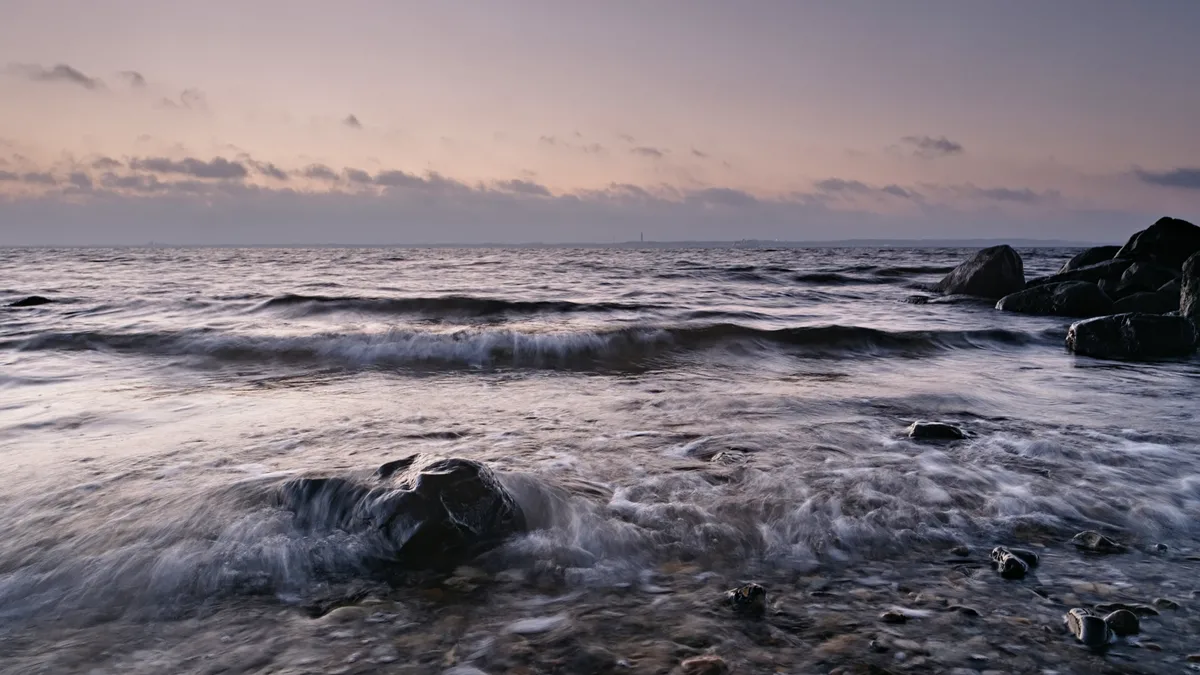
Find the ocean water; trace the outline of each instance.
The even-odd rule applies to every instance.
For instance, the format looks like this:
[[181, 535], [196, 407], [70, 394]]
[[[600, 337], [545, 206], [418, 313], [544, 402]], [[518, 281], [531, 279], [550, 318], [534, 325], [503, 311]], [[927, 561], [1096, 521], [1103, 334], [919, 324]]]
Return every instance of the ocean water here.
[[[378, 672], [437, 672], [454, 667], [506, 673], [520, 654], [499, 637], [547, 592], [539, 574], [554, 570], [554, 592], [572, 608], [547, 610], [549, 624], [579, 622], [618, 591], [641, 595], [626, 615], [657, 602], [681, 616], [722, 584], [767, 578], [811, 599], [814, 580], [884, 573], [895, 592], [958, 544], [983, 553], [999, 542], [1035, 546], [1074, 581], [1042, 580], [1060, 604], [1082, 595], [1078, 583], [1107, 584], [1097, 598], [1149, 601], [1133, 591], [1146, 578], [1161, 592], [1187, 598], [1198, 569], [1188, 557], [1200, 543], [1200, 361], [1119, 363], [1072, 356], [1063, 347], [1068, 320], [996, 312], [988, 302], [906, 303], [970, 253], [951, 249], [278, 249], [0, 249], [0, 305], [37, 293], [56, 302], [0, 312], [0, 672]], [[428, 578], [371, 593], [421, 617], [405, 624], [429, 641], [330, 629], [315, 643], [306, 603], [361, 583], [361, 547], [345, 532], [318, 537], [298, 531], [269, 498], [281, 481], [302, 471], [345, 474], [416, 452], [481, 460], [493, 467], [529, 514], [535, 530], [494, 553], [484, 567], [511, 586], [442, 606], [430, 599]], [[1102, 531], [1134, 547], [1130, 554], [1089, 563], [1064, 543], [1085, 528]], [[902, 433], [915, 419], [959, 423], [971, 438], [952, 444], [914, 443]], [[1182, 657], [1197, 626], [1162, 627], [1148, 672]], [[1028, 277], [1054, 271], [1074, 250], [1021, 250]], [[615, 649], [627, 672], [654, 672], [655, 651], [629, 655], [629, 642]], [[981, 572], [976, 603], [1013, 594]], [[473, 617], [452, 644], [439, 637], [466, 606]], [[501, 646], [470, 660], [461, 641], [485, 639]], [[823, 639], [798, 634], [797, 654]]]

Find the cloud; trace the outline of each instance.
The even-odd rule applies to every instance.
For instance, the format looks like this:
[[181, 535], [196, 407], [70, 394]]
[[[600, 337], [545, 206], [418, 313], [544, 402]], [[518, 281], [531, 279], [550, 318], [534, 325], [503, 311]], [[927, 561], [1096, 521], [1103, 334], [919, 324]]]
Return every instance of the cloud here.
[[498, 181], [493, 184], [499, 190], [512, 193], [532, 196], [551, 197], [552, 195], [548, 189], [544, 186], [535, 182], [517, 179], [503, 181]]
[[168, 98], [163, 98], [160, 103], [162, 107], [170, 109], [187, 110], [198, 112], [204, 112], [208, 111], [207, 97], [201, 90], [194, 88], [184, 89], [180, 94], [178, 101]]
[[698, 158], [703, 159], [707, 159], [711, 156], [707, 153], [692, 147], [691, 151], [692, 155]]
[[72, 84], [91, 90], [103, 87], [102, 81], [96, 78], [89, 77], [77, 69], [65, 64], [58, 64], [50, 68], [34, 64], [10, 64], [10, 70], [32, 81], [41, 82], [58, 82]]
[[360, 129], [364, 126], [354, 114], [350, 114], [342, 120], [342, 124], [347, 127], [354, 129]]
[[86, 173], [76, 171], [68, 175], [68, 182], [75, 187], [84, 190], [90, 190], [93, 186], [93, 182], [90, 176]]
[[964, 146], [943, 136], [935, 138], [928, 136], [907, 136], [901, 139], [901, 143], [911, 146], [914, 155], [929, 159], [960, 154], [964, 153]]
[[662, 159], [668, 151], [667, 150], [646, 146], [639, 146], [631, 149], [630, 152], [637, 155], [654, 159]]
[[821, 192], [840, 193], [866, 193], [871, 191], [871, 188], [861, 181], [853, 180], [846, 180], [838, 178], [830, 178], [815, 182], [814, 186]]
[[1135, 170], [1135, 175], [1143, 182], [1150, 185], [1196, 190], [1200, 190], [1200, 168], [1177, 168], [1172, 170], [1159, 172], [1144, 171], [1140, 169]]
[[902, 187], [894, 184], [890, 184], [880, 189], [881, 192], [894, 196], [906, 199], [913, 199], [919, 197], [919, 195], [911, 190]]
[[257, 171], [262, 175], [281, 181], [286, 181], [290, 179], [288, 173], [279, 168], [274, 163], [256, 161], [248, 158], [247, 162]]
[[123, 163], [115, 159], [106, 156], [102, 156], [91, 163], [92, 168], [100, 170], [110, 170], [114, 168], [118, 168], [123, 166]]
[[548, 136], [544, 135], [539, 137], [539, 143], [552, 146], [556, 146], [558, 143], [556, 136]]
[[21, 176], [22, 181], [29, 184], [42, 185], [57, 185], [58, 181], [50, 172], [27, 172]]
[[634, 144], [636, 141], [634, 137], [630, 135], [626, 134], [619, 134], [618, 139], [628, 144]]
[[367, 172], [359, 169], [351, 168], [346, 168], [344, 171], [346, 177], [350, 182], [357, 183], [372, 183], [373, 181], [372, 176]]
[[130, 70], [119, 73], [120, 77], [132, 88], [144, 88], [147, 83], [145, 77], [139, 72]]
[[380, 172], [375, 178], [374, 182], [379, 185], [386, 187], [415, 187], [423, 185], [425, 181], [421, 177], [398, 170], [389, 170]]
[[689, 195], [690, 200], [710, 205], [716, 205], [739, 208], [751, 206], [758, 204], [759, 200], [751, 194], [740, 190], [729, 188], [708, 188], [694, 192]]
[[339, 174], [329, 167], [322, 164], [312, 164], [300, 171], [300, 173], [303, 177], [315, 180], [334, 182], [339, 180]]
[[159, 157], [131, 160], [129, 165], [131, 169], [154, 172], [161, 174], [180, 174], [205, 179], [241, 179], [249, 175], [245, 165], [239, 162], [234, 162], [218, 157], [207, 162], [194, 158], [189, 157], [178, 161], [167, 158]]
[[0, 181], [5, 182], [15, 182], [20, 180], [20, 175], [16, 173], [9, 171], [0, 170]]
[[1037, 203], [1046, 197], [1056, 193], [1052, 193], [1040, 194], [1028, 188], [1014, 189], [1000, 187], [1002, 188], [980, 188], [976, 189], [976, 194], [985, 198], [997, 201], [1010, 202], [1029, 204]]

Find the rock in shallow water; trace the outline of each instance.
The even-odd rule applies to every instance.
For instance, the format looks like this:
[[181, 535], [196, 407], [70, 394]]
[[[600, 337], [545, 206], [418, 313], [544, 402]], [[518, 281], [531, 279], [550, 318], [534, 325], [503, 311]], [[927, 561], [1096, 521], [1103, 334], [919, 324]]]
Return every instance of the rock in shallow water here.
[[1121, 276], [1134, 262], [1130, 260], [1115, 259], [1083, 267], [1077, 268], [1067, 272], [1030, 279], [1027, 283], [1026, 287], [1034, 287], [1042, 285], [1072, 281], [1081, 281], [1099, 284], [1103, 281], [1119, 282]]
[[1183, 265], [1183, 278], [1181, 283], [1180, 300], [1180, 315], [1190, 319], [1196, 325], [1200, 328], [1200, 252], [1191, 256]]
[[1122, 553], [1127, 550], [1125, 546], [1095, 531], [1085, 531], [1079, 533], [1072, 538], [1070, 543], [1082, 550], [1099, 553]]
[[1036, 286], [1003, 297], [996, 305], [997, 310], [1029, 314], [1050, 315], [1073, 317], [1092, 317], [1108, 314], [1113, 311], [1113, 302], [1096, 284], [1082, 281], [1067, 281]]
[[681, 662], [680, 669], [684, 675], [724, 675], [729, 672], [729, 668], [726, 662], [718, 656], [714, 655], [705, 655], [689, 658]]
[[1140, 621], [1137, 615], [1131, 611], [1124, 609], [1120, 609], [1110, 613], [1103, 618], [1108, 627], [1116, 636], [1123, 637], [1136, 634], [1140, 631]]
[[747, 616], [761, 616], [765, 613], [767, 598], [765, 589], [757, 583], [750, 583], [726, 592], [725, 597], [725, 603], [732, 607], [735, 612]]
[[947, 423], [916, 421], [906, 429], [907, 435], [911, 438], [919, 440], [961, 440], [966, 438], [965, 432], [958, 427]]
[[1065, 616], [1065, 621], [1070, 632], [1078, 641], [1092, 648], [1098, 648], [1108, 644], [1111, 639], [1110, 631], [1107, 623], [1100, 617], [1091, 614], [1088, 610], [1080, 608], [1073, 608]]
[[1133, 313], [1127, 313], [1090, 319], [1074, 323], [1069, 328], [1066, 340], [1067, 348], [1076, 354], [1111, 359], [1149, 359], [1185, 356], [1195, 351], [1197, 338], [1196, 329], [1192, 322], [1183, 317]]
[[1147, 262], [1136, 262], [1123, 273], [1119, 281], [1115, 286], [1113, 298], [1123, 298], [1138, 292], [1154, 292], [1163, 286], [1178, 279], [1178, 271], [1158, 264]]
[[1029, 573], [1029, 565], [1022, 559], [1014, 554], [1008, 549], [1004, 547], [995, 547], [991, 553], [991, 559], [1001, 577], [1007, 579], [1022, 579]]
[[947, 295], [960, 294], [997, 299], [1023, 289], [1025, 285], [1023, 262], [1019, 254], [1008, 244], [981, 249], [971, 258], [958, 266], [938, 283], [937, 290]]
[[366, 535], [376, 562], [410, 568], [445, 568], [454, 566], [500, 544], [506, 537], [526, 529], [524, 513], [488, 466], [469, 460], [418, 455], [383, 465], [371, 479], [363, 481], [339, 477], [296, 478], [285, 483], [278, 494], [282, 507], [293, 512], [298, 527], [309, 529], [339, 530]]
[[1177, 310], [1179, 306], [1179, 292], [1172, 293], [1168, 291], [1156, 291], [1154, 292], [1138, 292], [1120, 299], [1113, 304], [1113, 311], [1117, 313], [1130, 313], [1165, 314]]
[[1200, 251], [1200, 228], [1186, 221], [1164, 216], [1148, 228], [1134, 234], [1115, 256], [1117, 258], [1154, 262], [1177, 270], [1188, 257]]
[[1121, 248], [1120, 246], [1101, 246], [1087, 249], [1073, 257], [1060, 268], [1059, 273], [1069, 272], [1074, 270], [1110, 260], [1114, 258]]
[[30, 296], [11, 303], [7, 306], [17, 308], [38, 306], [51, 303], [54, 301], [50, 299], [42, 296]]

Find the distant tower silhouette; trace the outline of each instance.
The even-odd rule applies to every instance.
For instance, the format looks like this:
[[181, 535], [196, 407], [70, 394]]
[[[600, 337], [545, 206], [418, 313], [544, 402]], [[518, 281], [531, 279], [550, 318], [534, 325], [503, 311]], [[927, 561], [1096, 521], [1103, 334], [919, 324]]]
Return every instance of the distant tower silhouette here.
[[644, 243], [644, 232], [641, 232], [640, 235], [640, 241]]

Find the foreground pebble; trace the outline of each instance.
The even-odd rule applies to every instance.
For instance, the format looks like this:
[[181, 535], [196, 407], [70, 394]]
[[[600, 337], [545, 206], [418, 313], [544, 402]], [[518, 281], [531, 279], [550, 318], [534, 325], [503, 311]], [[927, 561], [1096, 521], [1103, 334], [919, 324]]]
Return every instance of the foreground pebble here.
[[1080, 608], [1073, 608], [1064, 616], [1069, 631], [1078, 641], [1089, 647], [1097, 648], [1107, 644], [1110, 640], [1110, 631], [1107, 623], [1101, 617], [1091, 614], [1088, 610]]
[[1097, 553], [1122, 553], [1126, 551], [1126, 547], [1122, 544], [1118, 543], [1106, 536], [1094, 531], [1084, 531], [1076, 535], [1071, 539], [1071, 543], [1079, 549]]
[[1123, 609], [1119, 609], [1105, 616], [1104, 621], [1112, 632], [1119, 637], [1123, 637], [1136, 634], [1140, 631], [1140, 621], [1136, 614], [1128, 610]]
[[765, 613], [766, 605], [766, 590], [757, 583], [750, 583], [728, 591], [725, 595], [725, 602], [732, 607], [735, 612], [748, 616], [760, 616]]
[[684, 675], [724, 675], [730, 671], [728, 665], [721, 657], [714, 655], [704, 655], [687, 659], [681, 662], [680, 667]]

